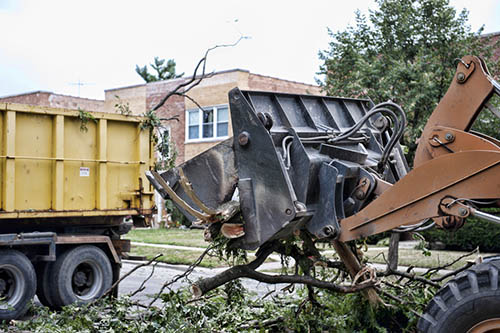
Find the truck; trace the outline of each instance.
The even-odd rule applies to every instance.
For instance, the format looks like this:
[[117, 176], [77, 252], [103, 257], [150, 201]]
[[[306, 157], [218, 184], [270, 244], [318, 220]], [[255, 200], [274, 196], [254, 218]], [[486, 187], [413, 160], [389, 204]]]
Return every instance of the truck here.
[[[500, 207], [500, 140], [470, 129], [481, 112], [489, 112], [500, 118], [500, 112], [492, 99], [500, 94], [500, 84], [493, 79], [482, 59], [475, 56], [466, 56], [458, 60], [456, 72], [449, 88], [426, 123], [419, 141], [411, 171], [399, 143], [405, 127], [405, 112], [397, 105], [389, 101], [376, 105], [368, 99], [286, 94], [273, 92], [230, 90], [229, 99], [234, 137], [218, 145], [173, 169], [163, 172], [148, 171], [147, 176], [163, 198], [170, 198], [195, 223], [204, 225], [209, 239], [221, 235], [228, 238], [228, 247], [257, 250], [257, 259], [245, 267], [247, 273], [259, 266], [279, 241], [305, 233], [309, 239], [331, 243], [354, 281], [366, 271], [347, 242], [388, 231], [409, 232], [436, 226], [449, 230], [459, 229], [470, 215], [500, 224], [500, 217], [484, 209]], [[469, 268], [449, 281], [434, 297], [419, 320], [418, 329], [423, 332], [496, 332], [500, 330], [500, 286], [499, 281], [500, 257], [491, 257]], [[192, 285], [195, 295], [200, 296], [222, 280], [226, 282], [238, 276], [235, 271], [220, 274], [220, 279], [210, 278]], [[375, 289], [368, 289], [365, 295], [372, 300], [377, 298]]]
[[151, 142], [151, 129], [144, 125], [144, 118], [117, 114], [61, 109], [19, 104], [1, 103], [0, 108], [0, 148], [0, 321], [23, 317], [35, 293], [42, 304], [56, 309], [74, 302], [89, 303], [106, 293], [117, 294], [117, 288], [109, 290], [119, 278], [122, 255], [130, 250], [130, 241], [121, 238], [132, 226], [149, 224], [153, 207], [153, 191], [144, 173], [154, 166], [153, 146]]

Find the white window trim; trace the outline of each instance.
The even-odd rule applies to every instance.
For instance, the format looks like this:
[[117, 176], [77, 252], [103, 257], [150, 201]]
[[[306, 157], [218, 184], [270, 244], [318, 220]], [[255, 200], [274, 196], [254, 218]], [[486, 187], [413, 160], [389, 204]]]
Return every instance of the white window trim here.
[[[229, 132], [229, 117], [230, 113], [228, 104], [218, 104], [220, 105], [209, 106], [202, 109], [197, 108], [189, 109], [185, 111], [185, 144], [193, 143], [214, 142], [221, 141], [229, 138], [229, 135], [223, 136], [217, 136], [218, 114], [218, 108], [228, 108], [228, 122], [227, 120], [228, 128], [228, 134]], [[214, 114], [213, 119], [213, 129], [214, 137], [207, 138], [203, 138], [203, 110], [208, 110], [212, 109]], [[198, 138], [194, 139], [189, 139], [189, 111], [198, 111]]]

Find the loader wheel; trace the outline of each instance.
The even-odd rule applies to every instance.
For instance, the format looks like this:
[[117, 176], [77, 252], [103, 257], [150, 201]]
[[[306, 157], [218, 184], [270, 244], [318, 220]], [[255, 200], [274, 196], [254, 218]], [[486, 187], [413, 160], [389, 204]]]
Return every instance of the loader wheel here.
[[22, 253], [17, 250], [0, 250], [0, 320], [6, 320], [17, 319], [26, 313], [30, 302], [35, 295], [36, 287], [36, 275], [34, 267], [28, 258]]
[[51, 273], [51, 282], [53, 287], [50, 291], [50, 297], [56, 306], [64, 306], [76, 302], [82, 304], [89, 303], [100, 297], [111, 287], [113, 274], [110, 262], [107, 256], [102, 250], [95, 246], [89, 245], [83, 245], [69, 250], [61, 255], [56, 261]]
[[422, 332], [434, 332], [447, 333], [466, 332], [477, 333], [481, 332], [500, 333], [500, 286], [499, 282], [500, 256], [485, 259], [483, 263], [474, 266], [460, 274], [454, 279], [448, 282], [432, 299], [418, 323], [418, 329]]

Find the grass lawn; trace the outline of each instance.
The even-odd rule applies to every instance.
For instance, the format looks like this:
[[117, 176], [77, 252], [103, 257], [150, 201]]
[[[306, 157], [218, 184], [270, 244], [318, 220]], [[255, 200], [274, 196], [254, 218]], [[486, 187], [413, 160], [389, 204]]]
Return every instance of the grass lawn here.
[[[156, 260], [170, 264], [180, 264], [189, 265], [193, 263], [198, 259], [202, 252], [194, 250], [190, 250], [168, 249], [150, 246], [132, 245], [129, 254], [133, 256], [144, 256], [149, 260], [153, 258], [158, 254], [162, 254], [164, 255]], [[228, 266], [228, 262], [218, 259], [218, 258], [207, 255], [200, 264], [201, 267], [211, 268]], [[247, 258], [250, 261], [254, 259], [253, 255], [250, 252]], [[264, 262], [276, 262], [271, 258], [267, 258]]]
[[[196, 261], [202, 253], [199, 251], [184, 250], [159, 248], [147, 246], [138, 246], [132, 245], [130, 255], [139, 256], [145, 256], [149, 260], [153, 258], [158, 254], [163, 254], [163, 256], [157, 259], [159, 261], [171, 264], [182, 264], [189, 265]], [[226, 266], [226, 263], [214, 257], [206, 256], [201, 263], [200, 266], [209, 268], [220, 267]]]
[[162, 244], [186, 246], [197, 247], [201, 247], [205, 248], [208, 247], [209, 243], [204, 241], [203, 232], [205, 231], [198, 229], [188, 229], [184, 230], [180, 229], [133, 229], [128, 234], [124, 235], [123, 239], [129, 239], [134, 242], [138, 242], [156, 244]]
[[[410, 249], [399, 249], [399, 265], [421, 267], [428, 268], [440, 266], [451, 262], [463, 255], [467, 252], [449, 251], [440, 251], [434, 250], [430, 251], [431, 255], [426, 257], [422, 252], [422, 250]], [[384, 258], [381, 253], [384, 253], [386, 260], [387, 258], [387, 250], [385, 250], [374, 248], [369, 248], [365, 255], [369, 261], [377, 263], [385, 263]], [[469, 260], [473, 260], [478, 256], [474, 254], [462, 259], [447, 269], [456, 269], [461, 267]], [[480, 254], [484, 257], [492, 254]]]

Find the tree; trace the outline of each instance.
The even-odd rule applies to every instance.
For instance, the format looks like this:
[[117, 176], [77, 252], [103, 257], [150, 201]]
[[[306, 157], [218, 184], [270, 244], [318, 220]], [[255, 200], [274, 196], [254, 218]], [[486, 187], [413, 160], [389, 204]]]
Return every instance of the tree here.
[[[391, 99], [402, 106], [407, 113], [408, 123], [403, 142], [409, 149], [409, 161], [413, 159], [417, 139], [420, 135], [427, 119], [445, 93], [455, 72], [456, 59], [468, 54], [481, 55], [488, 60], [497, 44], [480, 35], [482, 28], [474, 34], [468, 24], [468, 12], [464, 9], [458, 15], [455, 9], [449, 5], [448, 0], [376, 0], [378, 8], [369, 12], [368, 17], [356, 11], [356, 25], [348, 27], [345, 31], [329, 32], [332, 39], [328, 49], [320, 52], [319, 56], [323, 63], [318, 74], [325, 75], [324, 82], [319, 81], [329, 95], [334, 95], [357, 97], [370, 97], [377, 103]], [[499, 73], [499, 64], [489, 65], [493, 73]]]
[[170, 58], [167, 62], [165, 59], [159, 59], [159, 57], [154, 57], [154, 63], [150, 65], [155, 72], [156, 70], [156, 74], [150, 74], [146, 65], [142, 67], [136, 65], [136, 71], [147, 83], [152, 82], [177, 78], [182, 77], [184, 73], [177, 75], [176, 72], [176, 64], [174, 60]]

